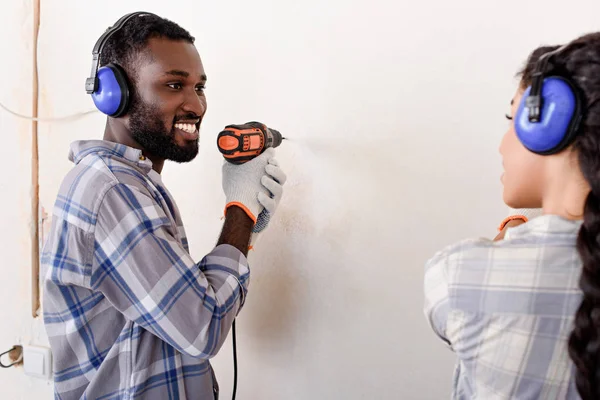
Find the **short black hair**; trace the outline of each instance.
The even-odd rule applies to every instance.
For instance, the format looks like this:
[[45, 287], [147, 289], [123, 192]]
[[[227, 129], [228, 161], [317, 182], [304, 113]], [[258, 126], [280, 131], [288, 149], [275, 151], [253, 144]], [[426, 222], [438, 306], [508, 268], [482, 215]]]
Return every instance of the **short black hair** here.
[[129, 79], [135, 80], [137, 63], [141, 60], [140, 55], [142, 55], [150, 38], [165, 38], [173, 40], [181, 40], [194, 44], [195, 38], [186, 30], [177, 24], [167, 19], [149, 13], [138, 15], [127, 21], [120, 30], [114, 33], [105, 44], [101, 52], [100, 59], [100, 67], [110, 63], [115, 63], [122, 67], [125, 71]]

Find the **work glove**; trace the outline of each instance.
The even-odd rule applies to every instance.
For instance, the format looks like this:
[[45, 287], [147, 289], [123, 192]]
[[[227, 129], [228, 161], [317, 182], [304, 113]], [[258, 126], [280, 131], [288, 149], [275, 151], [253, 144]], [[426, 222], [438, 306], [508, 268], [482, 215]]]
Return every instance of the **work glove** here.
[[[528, 208], [516, 209], [509, 207], [508, 215], [500, 224], [498, 228], [498, 233], [494, 240], [503, 240], [505, 237], [506, 231], [511, 227], [510, 222], [512, 220], [516, 220], [518, 221], [517, 225], [513, 224], [511, 226], [517, 226], [521, 224], [543, 215], [543, 212], [541, 208]], [[525, 216], [525, 219], [521, 218]]]
[[277, 161], [275, 158], [271, 158], [265, 168], [266, 174], [261, 179], [261, 183], [268, 191], [268, 193], [260, 192], [259, 191], [258, 198], [259, 203], [264, 207], [259, 215], [253, 230], [254, 233], [261, 233], [268, 225], [272, 216], [276, 211], [283, 195], [283, 186], [288, 178], [279, 166]]
[[226, 199], [226, 209], [232, 206], [237, 206], [243, 209], [255, 224], [252, 232], [257, 233], [263, 231], [266, 227], [277, 208], [283, 193], [283, 185], [286, 180], [286, 176], [280, 168], [274, 157], [275, 152], [273, 148], [269, 148], [260, 155], [245, 163], [238, 165], [225, 161], [222, 168], [222, 184]]
[[510, 207], [509, 208], [507, 217], [518, 215], [522, 215], [524, 216], [529, 220], [531, 220], [538, 217], [542, 215], [543, 213], [541, 208], [528, 208], [514, 209]]

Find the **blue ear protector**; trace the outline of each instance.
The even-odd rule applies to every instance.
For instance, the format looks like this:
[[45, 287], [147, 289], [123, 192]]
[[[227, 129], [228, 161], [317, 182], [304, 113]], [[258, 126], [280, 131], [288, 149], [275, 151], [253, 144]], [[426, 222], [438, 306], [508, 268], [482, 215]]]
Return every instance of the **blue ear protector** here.
[[572, 143], [577, 133], [582, 116], [582, 102], [578, 91], [572, 83], [564, 77], [554, 76], [544, 76], [549, 59], [565, 47], [560, 48], [541, 57], [537, 64], [532, 80], [532, 85], [524, 92], [522, 100], [514, 117], [515, 130], [518, 138], [527, 149], [537, 154], [548, 155], [559, 153]]
[[133, 12], [122, 17], [99, 38], [93, 49], [93, 61], [92, 65], [91, 76], [86, 79], [85, 88], [87, 93], [92, 95], [92, 98], [96, 106], [102, 113], [115, 118], [122, 116], [127, 112], [130, 101], [130, 94], [129, 83], [125, 72], [119, 65], [111, 63], [106, 65], [99, 69], [100, 54], [104, 45], [112, 35], [123, 27], [126, 22], [135, 17], [142, 14], [149, 15], [155, 15], [147, 12]]

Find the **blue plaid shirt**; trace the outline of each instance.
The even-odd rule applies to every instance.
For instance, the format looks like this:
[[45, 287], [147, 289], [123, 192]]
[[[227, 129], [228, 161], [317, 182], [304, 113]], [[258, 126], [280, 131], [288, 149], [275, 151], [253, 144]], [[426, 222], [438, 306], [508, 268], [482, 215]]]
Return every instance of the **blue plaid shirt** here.
[[229, 245], [218, 246], [197, 264], [190, 256], [185, 232], [177, 206], [150, 162], [136, 149], [105, 141], [80, 141], [72, 144], [69, 157], [75, 164], [61, 185], [54, 208], [51, 231], [42, 253], [44, 283], [43, 316], [53, 355], [55, 399], [213, 399], [218, 388], [209, 360], [218, 352], [243, 304], [249, 280], [248, 262], [241, 252]]
[[503, 241], [495, 242], [485, 239], [463, 241], [447, 248], [435, 255], [426, 265], [425, 280], [425, 314], [433, 330], [457, 356], [452, 399], [579, 399], [574, 382], [574, 367], [568, 355], [568, 338], [581, 297], [578, 282], [581, 269], [581, 262], [575, 246], [581, 222], [565, 220], [557, 216], [545, 215], [508, 230]]

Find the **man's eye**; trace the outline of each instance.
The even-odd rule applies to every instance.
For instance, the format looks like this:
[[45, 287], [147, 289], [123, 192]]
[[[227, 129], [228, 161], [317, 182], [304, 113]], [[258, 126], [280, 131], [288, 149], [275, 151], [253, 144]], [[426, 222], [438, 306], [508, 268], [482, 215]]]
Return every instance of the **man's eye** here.
[[172, 83], [167, 85], [172, 88], [178, 90], [176, 89], [181, 89], [182, 85], [179, 83]]
[[198, 86], [197, 85], [196, 90], [198, 93], [203, 93], [205, 89], [205, 86]]

